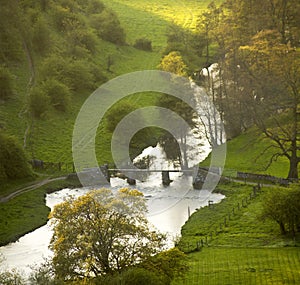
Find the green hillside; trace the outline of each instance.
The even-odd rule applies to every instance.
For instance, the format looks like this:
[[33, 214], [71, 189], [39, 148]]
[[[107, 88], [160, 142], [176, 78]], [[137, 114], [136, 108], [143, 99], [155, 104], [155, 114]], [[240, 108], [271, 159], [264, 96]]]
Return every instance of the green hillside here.
[[[115, 12], [126, 35], [126, 45], [117, 45], [96, 37], [96, 31], [92, 29], [89, 23], [90, 13], [96, 13], [92, 11], [82, 14], [81, 2], [58, 1], [56, 5], [47, 6], [44, 11], [39, 5], [21, 1], [18, 10], [27, 19], [25, 23], [30, 33], [34, 35], [40, 22], [49, 24], [46, 28], [41, 24], [42, 29], [48, 34], [49, 38], [41, 37], [50, 47], [41, 52], [35, 47], [34, 36], [30, 35], [27, 44], [29, 50], [27, 53], [19, 39], [11, 39], [11, 44], [16, 40], [19, 48], [17, 61], [5, 58], [3, 64], [8, 67], [14, 78], [14, 94], [9, 100], [0, 103], [0, 122], [7, 133], [14, 135], [25, 148], [28, 157], [53, 162], [72, 162], [71, 145], [71, 140], [74, 122], [82, 104], [95, 88], [105, 81], [126, 73], [141, 70], [156, 69], [160, 61], [166, 45], [166, 35], [169, 24], [173, 22], [187, 29], [195, 28], [197, 16], [205, 9], [209, 1], [156, 1], [102, 1], [106, 6]], [[34, 72], [34, 84], [39, 85], [45, 78], [53, 76], [49, 59], [57, 58], [58, 65], [61, 55], [67, 62], [76, 63], [85, 62], [90, 68], [89, 72], [100, 77], [89, 84], [87, 88], [72, 90], [71, 99], [67, 112], [61, 112], [50, 107], [40, 119], [32, 118], [29, 112], [29, 104], [31, 88], [30, 79]], [[55, 24], [59, 19], [59, 13], [78, 18], [86, 28], [85, 33], [93, 39], [93, 50], [86, 50], [86, 46], [76, 46], [76, 50], [72, 50], [72, 42], [66, 42], [73, 40], [73, 33], [78, 37], [72, 28], [63, 34]], [[110, 153], [110, 134], [100, 132], [97, 151], [102, 162], [111, 160]], [[148, 94], [141, 96], [133, 96], [127, 100], [134, 102], [137, 106], [150, 105], [156, 103], [156, 98]], [[133, 47], [135, 40], [140, 38], [146, 38], [152, 41], [153, 52], [139, 50]], [[29, 68], [32, 60], [34, 69]]]

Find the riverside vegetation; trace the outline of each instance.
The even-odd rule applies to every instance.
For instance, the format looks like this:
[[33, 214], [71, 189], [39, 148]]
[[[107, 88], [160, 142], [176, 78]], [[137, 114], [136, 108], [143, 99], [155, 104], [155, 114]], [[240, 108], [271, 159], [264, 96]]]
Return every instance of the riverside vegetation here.
[[[229, 136], [225, 175], [235, 176], [236, 171], [265, 173], [281, 177], [297, 178], [299, 157], [298, 107], [299, 99], [299, 20], [300, 8], [297, 0], [257, 1], [196, 1], [116, 1], [61, 1], [2, 1], [0, 23], [2, 29], [0, 45], [1, 50], [0, 139], [0, 161], [1, 197], [6, 196], [37, 179], [41, 181], [46, 173], [34, 173], [26, 163], [30, 159], [35, 158], [52, 162], [64, 161], [72, 163], [71, 140], [74, 121], [81, 106], [89, 94], [101, 84], [116, 76], [133, 71], [160, 67], [169, 71], [179, 70], [162, 65], [162, 58], [169, 55], [173, 61], [180, 56], [180, 74], [192, 75], [197, 70], [194, 80], [206, 87], [226, 124], [226, 130]], [[233, 183], [218, 185], [218, 191], [226, 195], [226, 199], [212, 208], [204, 208], [196, 212], [182, 229], [182, 238], [178, 245], [181, 250], [189, 252], [197, 249], [197, 243], [202, 239], [205, 244], [201, 251], [188, 254], [189, 271], [181, 280], [176, 280], [171, 284], [299, 284], [299, 233], [282, 235], [276, 222], [262, 217], [265, 201], [272, 191], [273, 187], [263, 187], [259, 194], [229, 217], [228, 212], [252, 192], [252, 186]], [[45, 223], [49, 210], [44, 205], [44, 196], [47, 192], [67, 186], [78, 185], [78, 181], [56, 181], [1, 204], [0, 235], [1, 245], [16, 239], [21, 235]], [[127, 106], [132, 110], [142, 107], [163, 102], [161, 94], [132, 94], [110, 112], [110, 118]], [[111, 121], [104, 120], [99, 127], [96, 143], [96, 152], [100, 163], [112, 161], [110, 151]], [[133, 158], [146, 146], [156, 144], [164, 135], [161, 130], [153, 129], [134, 137], [131, 152]], [[219, 65], [219, 76], [206, 78], [197, 72], [215, 62]], [[140, 272], [126, 273], [129, 281], [134, 275], [149, 276], [142, 268]], [[205, 236], [210, 237], [211, 230], [215, 232], [206, 244]]]

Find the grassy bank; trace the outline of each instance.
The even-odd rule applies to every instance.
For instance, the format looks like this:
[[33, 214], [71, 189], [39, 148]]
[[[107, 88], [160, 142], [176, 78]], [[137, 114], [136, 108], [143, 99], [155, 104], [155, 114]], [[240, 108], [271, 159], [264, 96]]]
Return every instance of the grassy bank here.
[[25, 234], [30, 232], [43, 225], [48, 221], [48, 216], [50, 209], [45, 204], [45, 195], [54, 191], [66, 188], [78, 187], [79, 185], [78, 181], [72, 180], [61, 180], [59, 181], [54, 181], [37, 189], [24, 193], [12, 199], [5, 203], [0, 203], [0, 246], [16, 241]]
[[228, 284], [299, 284], [300, 274], [299, 268], [300, 264], [300, 238], [299, 234], [295, 238], [281, 235], [278, 224], [274, 220], [263, 219], [261, 214], [264, 200], [269, 191], [273, 191], [273, 187], [265, 187], [250, 199], [250, 193], [253, 193], [253, 186], [236, 183], [223, 183], [218, 186], [216, 191], [227, 196], [221, 202], [210, 207], [204, 207], [194, 213], [182, 228], [182, 237], [179, 243], [181, 249], [188, 252], [190, 271], [183, 280], [178, 280], [171, 285], [188, 284], [209, 284], [213, 285]]
[[189, 263], [191, 267], [191, 271], [187, 275], [184, 280], [176, 280], [171, 285], [225, 285], [229, 284], [233, 285], [240, 284], [246, 285], [257, 284], [300, 284], [300, 252], [298, 248], [210, 248], [205, 248], [199, 253], [194, 253], [189, 255]]
[[[279, 157], [270, 164], [270, 160], [273, 154], [276, 153], [277, 148], [269, 147], [272, 145], [272, 141], [266, 137], [254, 127], [253, 127], [248, 130], [247, 131], [227, 142], [227, 146], [226, 161], [223, 175], [235, 177], [237, 172], [238, 171], [262, 174], [266, 174], [278, 177], [285, 178], [287, 177], [289, 168], [289, 160], [285, 157]], [[209, 166], [210, 160], [210, 156], [200, 165]]]
[[[182, 228], [182, 238], [179, 245], [184, 251], [189, 252], [196, 250], [197, 246], [197, 242], [202, 241], [209, 246], [242, 247], [261, 247], [284, 246], [291, 246], [300, 245], [300, 235], [295, 241], [288, 236], [281, 236], [279, 227], [275, 221], [262, 218], [262, 211], [264, 200], [269, 191], [272, 191], [273, 187], [264, 187], [253, 198], [253, 186], [236, 183], [223, 184], [218, 186], [216, 191], [227, 196], [221, 202], [210, 207], [206, 206], [192, 215], [187, 223]], [[252, 197], [250, 200], [250, 193], [252, 193]]]

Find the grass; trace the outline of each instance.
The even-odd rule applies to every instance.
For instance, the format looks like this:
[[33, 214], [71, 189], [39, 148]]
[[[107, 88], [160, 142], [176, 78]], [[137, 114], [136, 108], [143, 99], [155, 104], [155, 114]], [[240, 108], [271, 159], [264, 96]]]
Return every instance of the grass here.
[[[204, 207], [194, 213], [182, 228], [182, 236], [179, 247], [188, 253], [190, 269], [183, 280], [175, 280], [172, 285], [186, 284], [190, 285], [199, 284], [207, 285], [236, 284], [300, 284], [300, 234], [294, 239], [289, 236], [281, 236], [278, 224], [271, 220], [262, 220], [261, 213], [265, 195], [274, 188], [265, 186], [255, 198], [250, 200], [242, 206], [242, 200], [249, 196], [252, 191], [252, 186], [235, 183], [219, 184], [217, 191], [227, 196], [220, 203], [210, 207]], [[204, 246], [197, 251], [197, 242], [204, 240]], [[226, 226], [223, 225], [226, 216]], [[240, 209], [238, 209], [238, 203], [240, 203]], [[206, 236], [208, 241], [206, 245]], [[234, 207], [234, 215], [232, 211]]]
[[[264, 187], [255, 198], [250, 199], [250, 194], [253, 190], [253, 186], [236, 183], [230, 183], [226, 184], [222, 183], [217, 188], [217, 192], [220, 192], [227, 197], [217, 204], [212, 207], [205, 207], [194, 213], [182, 228], [182, 238], [178, 246], [184, 251], [189, 252], [196, 250], [198, 242], [202, 240], [205, 242], [207, 237], [209, 247], [210, 246], [241, 247], [262, 247], [289, 246], [300, 245], [300, 236], [294, 241], [290, 236], [281, 236], [279, 226], [272, 220], [268, 220], [262, 219], [261, 214], [264, 200], [269, 191], [272, 191], [273, 187]], [[225, 224], [225, 217], [226, 219], [226, 227]]]
[[54, 181], [37, 189], [25, 193], [5, 203], [0, 203], [0, 246], [18, 240], [21, 236], [38, 228], [45, 224], [48, 220], [48, 215], [50, 210], [45, 204], [45, 194], [64, 188], [79, 187], [78, 181], [73, 180], [63, 180], [61, 181]]
[[[102, 1], [117, 13], [126, 32], [129, 46], [117, 46], [104, 41], [99, 41], [96, 54], [93, 59], [109, 79], [120, 75], [139, 70], [156, 69], [161, 58], [166, 42], [166, 33], [169, 23], [174, 22], [188, 29], [195, 28], [198, 15], [206, 8], [210, 0], [197, 1], [193, 0], [189, 1], [159, 0], [150, 1], [124, 0], [111, 1], [106, 0]], [[86, 92], [72, 97], [72, 103], [69, 111], [65, 114], [52, 110], [48, 112], [47, 116], [41, 120], [34, 120], [30, 136], [27, 142], [26, 151], [29, 158], [34, 157], [45, 161], [56, 162], [72, 162], [72, 133], [75, 120], [80, 108], [91, 92]], [[16, 90], [16, 96], [7, 103], [0, 105], [0, 122], [5, 122], [7, 131], [16, 136], [22, 146], [26, 127], [26, 114], [22, 113], [26, 109], [27, 99], [27, 86], [30, 74], [25, 57], [22, 62], [9, 68], [17, 75], [15, 80]], [[110, 146], [110, 134], [102, 132], [101, 137], [97, 142], [97, 151], [100, 162], [111, 161]], [[152, 41], [154, 52], [147, 52], [135, 49], [131, 46], [137, 38], [147, 37]], [[133, 96], [128, 100], [132, 100], [140, 106], [154, 104], [153, 97], [146, 93]], [[112, 60], [111, 72], [106, 71], [108, 55]], [[42, 58], [36, 56], [34, 64], [38, 67]]]
[[262, 284], [300, 284], [300, 250], [296, 248], [209, 248], [205, 248], [199, 253], [194, 253], [189, 255], [189, 264], [192, 266], [190, 271], [183, 280], [175, 280], [171, 285], [226, 285], [230, 284], [233, 285], [238, 284], [243, 285]]
[[[224, 171], [224, 176], [229, 176], [236, 177], [237, 171], [247, 172], [261, 174], [266, 174], [278, 177], [285, 178], [287, 177], [289, 168], [289, 163], [288, 159], [284, 157], [280, 157], [269, 166], [270, 159], [275, 152], [275, 148], [268, 148], [272, 143], [271, 139], [266, 138], [254, 127], [237, 137], [227, 142], [227, 146], [226, 161]], [[205, 161], [201, 163], [204, 166], [208, 166], [210, 162], [210, 155]]]
[[4, 245], [10, 242], [15, 241], [20, 237], [25, 234], [43, 225], [47, 222], [47, 217], [49, 213], [49, 208], [45, 206], [45, 193], [44, 189], [40, 189], [30, 192], [26, 193], [13, 199], [6, 203], [0, 205], [0, 245]]

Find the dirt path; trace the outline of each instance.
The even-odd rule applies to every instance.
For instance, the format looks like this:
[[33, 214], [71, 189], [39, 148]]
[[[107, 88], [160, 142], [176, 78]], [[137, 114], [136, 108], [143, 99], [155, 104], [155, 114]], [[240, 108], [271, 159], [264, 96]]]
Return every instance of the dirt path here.
[[65, 176], [61, 177], [55, 178], [47, 178], [41, 181], [39, 181], [29, 186], [27, 186], [16, 191], [10, 194], [5, 197], [1, 197], [0, 199], [0, 203], [5, 203], [14, 198], [22, 194], [36, 189], [53, 181], [62, 180], [63, 180], [67, 177]]

